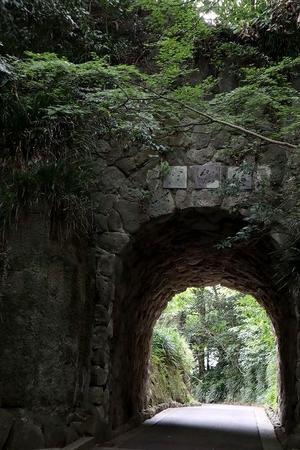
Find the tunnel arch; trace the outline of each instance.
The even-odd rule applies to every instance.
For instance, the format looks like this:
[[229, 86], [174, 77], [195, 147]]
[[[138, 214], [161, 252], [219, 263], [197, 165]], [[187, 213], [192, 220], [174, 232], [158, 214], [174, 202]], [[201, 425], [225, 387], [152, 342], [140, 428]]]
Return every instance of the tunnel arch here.
[[295, 314], [287, 292], [279, 292], [274, 280], [276, 259], [276, 243], [269, 234], [226, 248], [220, 249], [217, 244], [227, 237], [233, 235], [245, 224], [242, 215], [238, 213], [233, 214], [224, 209], [215, 207], [204, 207], [200, 208], [189, 208], [157, 217], [143, 224], [127, 245], [121, 255], [122, 267], [116, 286], [114, 309], [114, 334], [112, 350], [111, 404], [110, 409], [112, 425], [117, 427], [138, 416], [145, 406], [150, 342], [154, 324], [172, 296], [190, 286], [198, 287], [219, 284], [253, 295], [266, 310], [274, 326], [278, 344], [280, 383], [280, 410], [282, 424], [288, 429], [294, 427], [296, 402], [295, 387], [296, 336], [297, 332]]
[[[283, 232], [278, 231], [277, 218], [272, 231], [221, 251], [216, 248], [216, 243], [240, 230], [246, 224], [245, 219], [261, 200], [260, 181], [264, 180], [268, 201], [282, 194], [284, 186], [289, 184], [287, 165], [298, 167], [291, 154], [281, 147], [255, 144], [250, 153], [233, 154], [229, 151], [236, 143], [236, 134], [200, 125], [197, 121], [190, 131], [177, 133], [170, 137], [170, 151], [164, 155], [153, 155], [153, 149], [148, 146], [130, 146], [125, 142], [112, 139], [99, 146], [94, 166], [96, 175], [91, 192], [93, 215], [92, 229], [88, 239], [73, 236], [62, 243], [54, 237], [48, 215], [34, 209], [8, 236], [0, 259], [1, 313], [6, 319], [1, 341], [2, 356], [1, 373], [2, 391], [0, 412], [6, 415], [9, 429], [14, 427], [13, 435], [27, 437], [12, 424], [21, 413], [47, 446], [52, 448], [59, 445], [52, 433], [47, 437], [39, 412], [60, 424], [63, 439], [72, 439], [76, 436], [93, 435], [99, 443], [108, 437], [112, 429], [138, 417], [145, 404], [145, 385], [147, 377], [149, 346], [153, 324], [172, 295], [190, 286], [220, 284], [253, 294], [269, 313], [277, 333], [280, 359], [282, 423], [290, 435], [298, 433], [300, 420], [300, 332], [299, 281], [288, 277], [286, 288], [279, 290], [273, 276], [284, 268], [278, 250], [282, 251], [287, 227], [284, 218], [279, 218]], [[16, 385], [35, 400], [34, 404], [22, 395], [16, 399]], [[19, 342], [23, 342], [27, 358], [20, 358]], [[238, 147], [246, 150], [250, 143], [244, 137]], [[161, 162], [170, 168], [168, 176], [163, 176]], [[27, 383], [39, 374], [39, 384]], [[22, 405], [22, 409], [11, 414], [12, 408]], [[49, 411], [49, 399], [56, 409]], [[59, 344], [53, 345], [52, 333]], [[41, 358], [41, 341], [45, 343]], [[42, 370], [36, 370], [36, 362], [41, 366]]]

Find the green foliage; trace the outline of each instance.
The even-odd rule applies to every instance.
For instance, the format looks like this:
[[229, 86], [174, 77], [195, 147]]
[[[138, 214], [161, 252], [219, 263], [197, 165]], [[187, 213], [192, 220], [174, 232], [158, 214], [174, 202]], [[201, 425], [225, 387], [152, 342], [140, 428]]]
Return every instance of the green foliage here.
[[162, 161], [160, 164], [160, 174], [163, 179], [168, 175], [169, 175], [171, 169], [170, 164], [166, 161]]
[[96, 0], [4, 0], [0, 2], [0, 33], [2, 44], [2, 53], [21, 56], [24, 51], [43, 52], [54, 52], [67, 57], [71, 60], [78, 62], [90, 59], [94, 53], [101, 57], [108, 55], [111, 61], [115, 63], [133, 63], [139, 56], [142, 46], [140, 40], [144, 37], [143, 22], [139, 17], [138, 12], [131, 9], [132, 2], [128, 0], [100, 0]]
[[260, 50], [269, 55], [276, 60], [280, 59], [283, 56], [299, 56], [300, 26], [300, 5], [298, 0], [270, 0], [266, 5], [259, 13], [255, 19], [251, 22], [249, 26], [244, 27], [241, 33], [243, 37], [256, 43]]
[[[10, 72], [0, 95], [0, 103], [2, 111], [0, 122], [1, 133], [0, 140], [2, 151], [1, 180], [2, 221], [9, 222], [12, 216], [22, 207], [42, 200], [49, 201], [53, 210], [58, 210], [53, 205], [54, 198], [57, 205], [66, 197], [69, 208], [65, 206], [62, 210], [74, 208], [74, 201], [69, 200], [77, 198], [81, 206], [87, 205], [89, 187], [93, 181], [91, 163], [93, 156], [99, 150], [97, 140], [105, 136], [113, 135], [115, 140], [125, 138], [132, 144], [147, 145], [157, 150], [163, 148], [154, 141], [153, 132], [158, 126], [151, 107], [145, 109], [143, 101], [144, 94], [136, 83], [140, 78], [139, 72], [132, 66], [110, 66], [103, 60], [97, 59], [77, 65], [53, 54], [28, 54], [24, 60], [9, 59]], [[133, 96], [140, 98], [140, 102], [132, 100]]]
[[285, 56], [297, 56], [299, 52], [300, 24], [300, 6], [298, 0], [292, 0], [288, 1], [284, 0], [216, 0], [212, 1], [208, 0], [202, 0], [199, 4], [201, 13], [209, 13], [214, 15], [216, 23], [232, 30], [242, 41], [250, 44], [256, 46], [259, 50], [277, 60]]
[[192, 66], [196, 44], [200, 38], [204, 39], [211, 35], [211, 31], [209, 28], [199, 16], [197, 8], [197, 1], [167, 0], [160, 2], [153, 0], [135, 0], [135, 4], [148, 13], [147, 22], [153, 38], [146, 45], [152, 47], [155, 51], [155, 55], [154, 60], [158, 69], [155, 79], [159, 80], [160, 85], [165, 87], [172, 84], [179, 76], [183, 76]]
[[243, 344], [243, 348], [240, 354], [240, 365], [243, 371], [245, 379], [249, 376], [251, 383], [249, 387], [245, 386], [245, 391], [249, 397], [253, 396], [260, 402], [265, 402], [275, 409], [277, 404], [277, 375], [276, 352], [274, 333], [272, 326], [265, 310], [258, 306], [253, 297], [246, 295], [239, 299], [236, 306], [236, 313], [241, 315], [242, 322], [237, 329], [239, 338]]
[[[191, 288], [173, 298], [159, 320], [157, 332], [167, 335], [174, 332], [174, 327], [187, 340], [194, 356], [192, 384], [192, 391], [195, 398], [200, 401], [211, 402], [225, 402], [256, 403], [267, 404], [276, 410], [277, 404], [277, 371], [275, 338], [272, 325], [265, 311], [253, 297], [219, 287], [212, 288]], [[174, 365], [170, 359], [169, 366]], [[151, 351], [156, 352], [155, 347]]]
[[227, 74], [236, 74], [236, 76], [239, 76], [239, 68], [246, 67], [265, 65], [268, 61], [266, 57], [259, 52], [255, 47], [230, 41], [231, 42], [218, 43], [212, 57], [212, 61], [217, 69], [226, 71]]
[[243, 26], [259, 16], [264, 10], [267, 4], [267, 0], [259, 0], [254, 2], [253, 0], [216, 0], [212, 1], [202, 0], [200, 3], [201, 12], [210, 13], [212, 12], [216, 15], [215, 20], [220, 23], [226, 26], [232, 27], [234, 30], [239, 31]]
[[299, 68], [299, 57], [293, 60], [289, 58], [278, 64], [265, 68], [248, 67], [242, 71], [241, 86], [228, 93], [223, 93], [216, 96], [210, 103], [213, 112], [220, 114], [228, 120], [277, 138], [285, 138], [287, 137], [295, 142], [299, 141], [300, 106], [299, 94], [291, 84], [288, 79], [290, 72]]
[[192, 400], [189, 387], [191, 373], [194, 366], [194, 362], [193, 355], [184, 337], [178, 333], [177, 329], [167, 329], [163, 327], [159, 327], [154, 329], [152, 341], [151, 366], [150, 387], [150, 396], [149, 400], [150, 404], [155, 405], [172, 401], [186, 403]]
[[4, 53], [22, 54], [23, 50], [44, 51], [57, 51], [70, 56], [76, 48], [78, 55], [78, 59], [88, 52], [90, 45], [95, 52], [95, 50], [101, 48], [101, 41], [98, 40], [97, 32], [94, 32], [90, 26], [87, 6], [85, 1], [79, 0], [67, 0], [63, 1], [55, 0], [6, 0], [0, 2], [0, 32]]
[[151, 369], [148, 396], [148, 406], [156, 406], [162, 404], [174, 402], [185, 404], [192, 402], [192, 397], [187, 382], [179, 371], [173, 367], [170, 367], [162, 365], [159, 359], [153, 356], [151, 358]]
[[167, 329], [158, 327], [154, 331], [152, 341], [152, 354], [158, 358], [162, 364], [171, 367], [177, 368], [182, 374], [187, 376], [190, 374], [194, 364], [193, 355], [184, 337], [178, 333], [177, 329]]
[[[261, 0], [254, 3], [249, 0], [214, 2], [201, 6], [197, 1], [167, 0], [160, 2], [153, 0], [109, 0], [88, 2], [84, 0], [17, 0], [6, 0], [0, 3], [2, 45], [1, 53], [18, 55], [19, 59], [6, 56], [0, 60], [0, 105], [2, 113], [0, 118], [2, 158], [1, 175], [3, 182], [1, 186], [2, 215], [8, 222], [16, 211], [28, 203], [29, 193], [32, 188], [32, 201], [57, 199], [57, 203], [64, 195], [80, 199], [80, 204], [87, 205], [89, 185], [93, 180], [89, 164], [98, 151], [98, 139], [118, 140], [131, 145], [146, 145], [160, 153], [167, 151], [160, 138], [165, 125], [177, 127], [188, 112], [178, 101], [273, 137], [283, 138], [298, 144], [300, 118], [299, 95], [293, 84], [299, 73], [299, 57], [285, 59], [275, 64], [261, 52], [261, 47], [254, 42], [240, 38], [247, 22], [250, 28], [267, 17], [274, 33], [281, 36], [288, 30], [287, 20], [292, 18], [294, 24], [299, 8], [293, 6], [288, 12], [279, 0], [272, 1], [270, 5]], [[230, 92], [219, 93], [219, 75], [231, 73], [239, 86]], [[216, 12], [221, 26], [208, 26], [200, 13], [202, 7]], [[62, 173], [74, 175], [74, 182], [60, 183], [61, 190], [56, 181]], [[203, 81], [201, 73], [203, 57], [209, 61], [209, 74]], [[41, 179], [43, 173], [52, 173], [51, 189]], [[252, 215], [251, 226], [263, 218], [262, 209], [257, 208], [261, 215]], [[189, 77], [195, 75], [199, 77], [189, 84]]]

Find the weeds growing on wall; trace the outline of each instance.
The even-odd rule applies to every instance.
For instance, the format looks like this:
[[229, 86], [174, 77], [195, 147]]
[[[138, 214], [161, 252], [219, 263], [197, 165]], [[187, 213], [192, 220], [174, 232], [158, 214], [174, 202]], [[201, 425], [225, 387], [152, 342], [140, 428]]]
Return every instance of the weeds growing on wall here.
[[182, 403], [188, 403], [192, 400], [191, 389], [191, 382], [192, 370], [194, 366], [194, 356], [184, 336], [175, 329], [169, 329], [157, 326], [154, 330], [152, 341], [152, 348], [150, 366], [150, 375], [148, 395], [148, 402], [150, 406], [154, 406], [163, 403], [174, 401]]
[[[93, 182], [92, 161], [99, 150], [98, 141], [104, 137], [116, 140], [126, 137], [131, 143], [142, 143], [159, 148], [150, 132], [157, 126], [151, 108], [146, 109], [139, 106], [137, 102], [130, 100], [130, 96], [142, 98], [143, 92], [133, 83], [133, 79], [138, 80], [141, 76], [133, 66], [110, 66], [103, 60], [98, 59], [80, 64], [74, 64], [53, 54], [28, 54], [23, 60], [6, 59], [7, 74], [0, 96], [2, 114], [0, 120], [1, 133], [0, 140], [2, 150], [1, 179], [1, 197], [2, 201], [1, 216], [2, 222], [10, 222], [22, 208], [29, 208], [40, 202], [47, 202], [50, 206], [51, 214], [62, 215], [74, 230], [79, 225], [88, 226], [86, 213], [89, 206], [88, 192]], [[70, 216], [75, 210], [78, 220], [70, 220]]]

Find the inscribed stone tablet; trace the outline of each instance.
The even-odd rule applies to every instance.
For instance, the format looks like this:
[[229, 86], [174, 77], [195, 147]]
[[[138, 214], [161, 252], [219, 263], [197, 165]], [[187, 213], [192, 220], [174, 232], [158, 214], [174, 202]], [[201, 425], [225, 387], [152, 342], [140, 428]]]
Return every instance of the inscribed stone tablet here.
[[203, 165], [191, 166], [191, 172], [195, 187], [195, 189], [216, 189], [220, 187], [221, 181], [221, 171], [222, 167], [220, 163], [208, 163]]
[[166, 176], [163, 181], [163, 187], [167, 189], [186, 189], [187, 187], [187, 167], [185, 166], [171, 166], [169, 172]]
[[252, 188], [252, 175], [253, 174], [244, 172], [240, 167], [228, 167], [227, 176], [227, 177], [229, 184], [236, 185], [240, 191], [244, 191], [251, 190]]

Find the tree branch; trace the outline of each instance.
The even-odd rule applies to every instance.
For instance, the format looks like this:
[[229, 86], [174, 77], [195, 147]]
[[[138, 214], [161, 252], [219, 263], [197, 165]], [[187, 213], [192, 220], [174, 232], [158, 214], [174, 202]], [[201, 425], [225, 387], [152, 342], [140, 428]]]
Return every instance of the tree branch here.
[[277, 145], [283, 146], [295, 149], [299, 146], [290, 143], [289, 142], [281, 141], [269, 138], [261, 134], [248, 129], [243, 127], [217, 118], [209, 114], [203, 112], [181, 101], [174, 98], [170, 98], [170, 97], [158, 94], [156, 92], [150, 91], [158, 98], [163, 99], [171, 103], [175, 103], [188, 110], [208, 119], [211, 121], [225, 126], [239, 131], [243, 133], [254, 137], [264, 141], [272, 144]]

